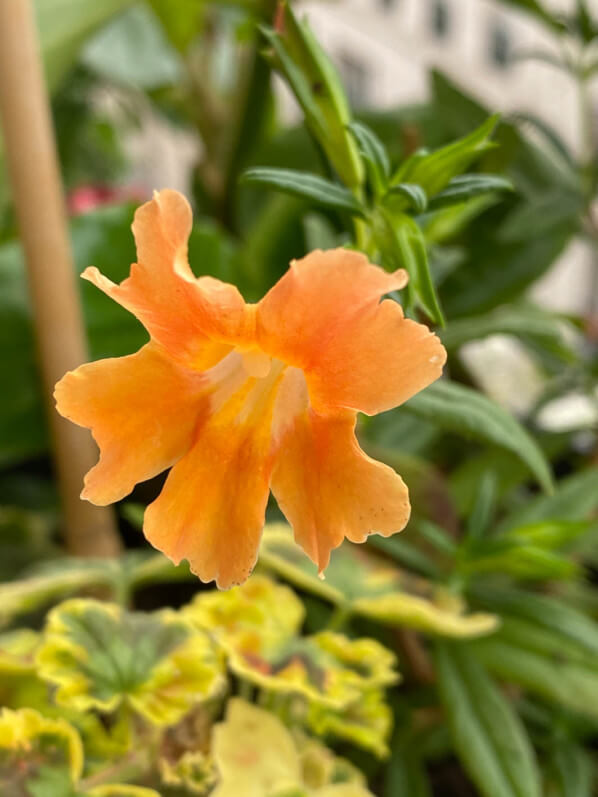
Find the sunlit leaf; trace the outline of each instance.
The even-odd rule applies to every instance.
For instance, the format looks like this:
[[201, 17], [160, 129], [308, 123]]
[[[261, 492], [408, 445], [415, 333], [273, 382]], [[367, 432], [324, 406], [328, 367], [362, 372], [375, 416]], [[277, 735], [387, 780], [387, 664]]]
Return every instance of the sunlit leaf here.
[[[212, 749], [214, 758], [220, 777], [220, 782], [211, 797], [281, 797], [285, 795], [298, 795], [308, 797], [371, 797], [371, 793], [358, 782], [327, 784], [308, 785], [305, 781], [304, 763], [297, 743], [289, 731], [276, 716], [234, 697], [228, 702], [226, 720], [214, 728]], [[313, 768], [310, 774], [314, 783]]]
[[382, 559], [366, 550], [346, 544], [334, 552], [324, 582], [317, 577], [317, 569], [301, 552], [294, 542], [290, 529], [282, 524], [273, 524], [266, 528], [260, 552], [260, 561], [263, 566], [273, 570], [300, 587], [355, 614], [364, 616], [390, 626], [404, 626], [446, 636], [465, 637], [491, 632], [496, 626], [497, 618], [490, 614], [481, 613], [467, 614], [465, 605], [460, 599], [443, 588], [387, 563]]
[[265, 690], [301, 696], [309, 701], [334, 708], [343, 708], [358, 700], [366, 690], [392, 684], [397, 680], [394, 655], [373, 639], [350, 640], [342, 635], [324, 632], [307, 637], [297, 636], [304, 610], [301, 603], [288, 587], [276, 584], [263, 576], [254, 575], [247, 583], [226, 592], [200, 593], [184, 613], [192, 622], [211, 633], [227, 653], [230, 667], [235, 674]]
[[224, 686], [221, 661], [208, 637], [172, 612], [149, 614], [126, 612], [117, 606], [92, 600], [72, 599], [55, 608], [49, 615], [42, 644], [37, 655], [40, 677], [57, 687], [56, 702], [81, 712], [94, 708], [109, 713], [125, 702], [153, 723], [160, 725], [173, 723], [196, 704], [217, 694]]
[[360, 699], [342, 710], [336, 710], [315, 704], [310, 705], [308, 712], [308, 725], [318, 736], [328, 736], [344, 740], [369, 751], [381, 758], [387, 757], [390, 751], [388, 742], [392, 726], [392, 712], [385, 700], [383, 691], [378, 690], [367, 690]]
[[179, 758], [172, 762], [165, 758], [161, 758], [158, 762], [162, 784], [169, 789], [191, 795], [204, 795], [210, 792], [216, 781], [216, 771], [212, 760], [201, 752], [196, 750], [188, 750]]
[[30, 629], [18, 629], [0, 635], [0, 674], [25, 674], [35, 670], [34, 654], [39, 644], [40, 634]]

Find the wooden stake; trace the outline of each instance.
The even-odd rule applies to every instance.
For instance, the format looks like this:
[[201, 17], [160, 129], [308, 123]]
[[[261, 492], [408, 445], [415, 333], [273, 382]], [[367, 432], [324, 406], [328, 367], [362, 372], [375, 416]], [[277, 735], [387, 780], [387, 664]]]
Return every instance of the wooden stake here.
[[55, 411], [52, 396], [54, 385], [63, 374], [87, 360], [83, 322], [74, 276], [73, 261], [68, 234], [67, 220], [48, 100], [39, 52], [33, 9], [30, 0], [0, 0], [0, 112], [7, 163], [27, 267], [29, 287], [36, 327], [39, 361], [48, 409], [48, 415], [64, 512], [64, 530], [68, 551], [75, 555], [99, 556], [116, 555], [121, 548], [111, 509], [95, 507], [79, 498], [84, 474], [97, 460], [97, 451], [88, 433], [63, 419]]

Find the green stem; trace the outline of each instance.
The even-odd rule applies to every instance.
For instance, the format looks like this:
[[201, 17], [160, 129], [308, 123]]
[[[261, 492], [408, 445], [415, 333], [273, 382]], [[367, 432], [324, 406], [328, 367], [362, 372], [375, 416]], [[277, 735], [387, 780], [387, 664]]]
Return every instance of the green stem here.
[[344, 629], [347, 625], [351, 618], [352, 614], [350, 606], [346, 604], [341, 604], [336, 606], [332, 613], [329, 621], [326, 627], [326, 630], [333, 631], [338, 631]]

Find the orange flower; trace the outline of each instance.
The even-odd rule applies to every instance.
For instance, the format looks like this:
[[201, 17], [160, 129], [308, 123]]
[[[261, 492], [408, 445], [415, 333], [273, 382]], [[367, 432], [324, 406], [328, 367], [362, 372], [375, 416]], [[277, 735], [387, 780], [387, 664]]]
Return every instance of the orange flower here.
[[401, 404], [440, 376], [446, 355], [440, 341], [425, 326], [404, 318], [399, 304], [379, 297], [406, 285], [406, 272], [387, 273], [356, 252], [341, 249], [314, 252], [297, 261], [257, 305], [246, 304], [235, 287], [209, 277], [195, 278], [187, 262], [187, 243], [193, 217], [187, 201], [177, 192], [164, 190], [136, 211], [133, 227], [139, 262], [132, 265], [130, 275], [118, 286], [91, 267], [82, 275], [134, 314], [148, 330], [151, 341], [134, 355], [90, 363], [66, 374], [56, 387], [57, 410], [75, 423], [90, 428], [101, 450], [99, 462], [87, 475], [82, 497], [102, 506], [123, 498], [136, 484], [172, 467], [160, 496], [147, 508], [143, 531], [150, 542], [177, 563], [186, 557], [197, 576], [225, 588], [245, 580], [255, 564], [270, 488], [294, 530], [297, 541], [322, 572], [344, 538], [362, 543], [372, 531], [388, 537], [406, 526], [410, 511], [407, 487], [393, 469], [364, 455], [354, 434], [357, 411], [372, 415]]

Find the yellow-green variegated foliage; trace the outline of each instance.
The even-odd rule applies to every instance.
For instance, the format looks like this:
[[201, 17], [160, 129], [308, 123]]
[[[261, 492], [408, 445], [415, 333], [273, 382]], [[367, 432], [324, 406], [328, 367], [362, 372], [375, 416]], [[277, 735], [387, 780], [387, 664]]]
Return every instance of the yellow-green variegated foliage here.
[[221, 692], [225, 683], [221, 656], [208, 636], [171, 610], [150, 614], [128, 612], [115, 605], [88, 599], [72, 599], [56, 607], [49, 615], [43, 642], [36, 654], [40, 677], [56, 688], [56, 703], [83, 713], [91, 708], [104, 712], [113, 712], [123, 703], [151, 722], [160, 725], [168, 725], [177, 721], [196, 704], [211, 698]]

